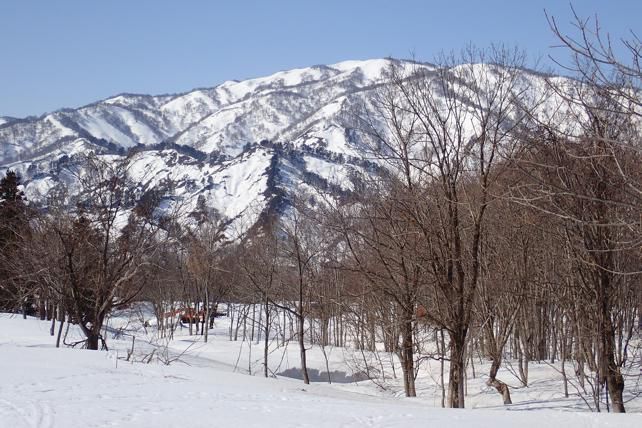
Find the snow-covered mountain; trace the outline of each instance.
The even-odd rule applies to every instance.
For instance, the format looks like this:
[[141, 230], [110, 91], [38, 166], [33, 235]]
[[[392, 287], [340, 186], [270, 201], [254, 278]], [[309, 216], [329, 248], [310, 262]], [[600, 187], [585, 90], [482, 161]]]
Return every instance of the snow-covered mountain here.
[[[182, 94], [158, 96], [123, 94], [76, 109], [64, 109], [37, 118], [17, 119], [0, 117], [0, 172], [10, 168], [18, 171], [25, 184], [25, 191], [29, 200], [44, 201], [49, 191], [64, 179], [64, 164], [73, 161], [75, 155], [89, 151], [120, 157], [130, 154], [132, 175], [143, 191], [172, 181], [171, 196], [194, 208], [204, 203], [229, 219], [236, 219], [246, 225], [254, 223], [261, 213], [282, 203], [278, 200], [299, 184], [333, 192], [349, 192], [353, 187], [353, 178], [372, 167], [347, 119], [354, 106], [367, 102], [376, 87], [382, 83], [382, 74], [392, 62], [402, 66], [413, 65], [431, 70], [432, 66], [388, 59], [361, 60], [278, 72], [270, 76], [242, 81], [228, 81], [213, 88], [198, 89]], [[530, 80], [542, 77], [525, 72]]]
[[2, 125], [16, 120], [16, 119], [11, 117], [5, 116], [0, 116], [0, 125]]

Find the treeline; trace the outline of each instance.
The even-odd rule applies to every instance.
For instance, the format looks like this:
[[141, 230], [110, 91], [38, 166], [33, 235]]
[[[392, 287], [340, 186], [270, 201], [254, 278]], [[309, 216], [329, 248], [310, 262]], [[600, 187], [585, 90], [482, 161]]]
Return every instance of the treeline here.
[[511, 403], [509, 386], [497, 376], [508, 359], [516, 364], [519, 381], [528, 386], [529, 363], [547, 361], [560, 367], [567, 397], [569, 385], [585, 397], [590, 409], [624, 412], [627, 373], [639, 348], [642, 240], [642, 141], [640, 137], [640, 42], [636, 39], [623, 44], [633, 60], [620, 61], [598, 30], [577, 19], [580, 37], [569, 38], [550, 25], [572, 54], [575, 79], [526, 79], [523, 54], [506, 49], [468, 50], [459, 58], [443, 57], [437, 68], [392, 66], [371, 102], [351, 118], [371, 156], [385, 167], [377, 176], [363, 177], [359, 191], [338, 199], [302, 191], [293, 192], [278, 216], [261, 216], [261, 227], [232, 241], [228, 224], [200, 204], [189, 226], [158, 208], [162, 198], [140, 198], [129, 189], [126, 163], [106, 163], [89, 155], [84, 174], [78, 174], [79, 197], [60, 194], [44, 215], [30, 212], [17, 188], [17, 176], [9, 172], [0, 186], [1, 294], [3, 309], [38, 309], [41, 317], [79, 324], [90, 350], [105, 345], [101, 330], [109, 313], [139, 299], [153, 303], [161, 334], [172, 337], [177, 314], [189, 323], [191, 333], [206, 335], [222, 301], [231, 309], [230, 340], [252, 310], [264, 337], [264, 375], [268, 376], [269, 340], [283, 315], [292, 320], [290, 334], [281, 331], [283, 342], [294, 338], [300, 346], [302, 376], [307, 384], [306, 349], [311, 344], [354, 347], [377, 354], [378, 345], [399, 358], [406, 396], [416, 396], [415, 380], [421, 361], [428, 357], [442, 362], [443, 406], [465, 407], [465, 380], [477, 354], [491, 361], [487, 384], [499, 391], [505, 404]]

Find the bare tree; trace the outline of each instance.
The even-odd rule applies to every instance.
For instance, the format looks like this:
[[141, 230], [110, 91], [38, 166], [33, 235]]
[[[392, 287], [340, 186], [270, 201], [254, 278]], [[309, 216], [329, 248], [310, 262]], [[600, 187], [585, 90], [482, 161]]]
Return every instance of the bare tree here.
[[194, 283], [197, 300], [202, 300], [204, 306], [201, 321], [201, 333], [204, 337], [204, 341], [208, 342], [208, 333], [212, 325], [220, 301], [227, 293], [230, 287], [229, 282], [223, 279], [221, 263], [224, 256], [225, 246], [227, 242], [225, 234], [226, 222], [215, 219], [211, 219], [200, 224], [197, 230], [189, 234], [186, 245], [187, 249], [186, 267]]
[[[45, 221], [45, 234], [49, 239], [40, 242], [45, 246], [43, 253], [49, 255], [48, 263], [35, 271], [47, 278], [47, 283], [61, 300], [86, 337], [86, 348], [97, 350], [101, 342], [106, 346], [101, 331], [105, 320], [111, 311], [125, 306], [134, 300], [146, 283], [144, 267], [157, 248], [160, 228], [155, 224], [154, 218], [139, 215], [128, 178], [126, 162], [109, 162], [90, 154], [82, 161], [82, 173], [77, 175], [81, 188], [76, 209], [65, 205], [52, 209]], [[37, 266], [41, 265], [37, 257], [31, 260]]]
[[245, 250], [241, 255], [239, 262], [243, 275], [252, 286], [251, 296], [257, 296], [251, 300], [263, 302], [264, 317], [263, 324], [264, 333], [263, 354], [264, 376], [269, 377], [269, 350], [271, 326], [273, 322], [274, 305], [272, 302], [281, 295], [277, 287], [279, 283], [281, 266], [280, 259], [280, 242], [272, 227], [266, 227], [261, 233], [248, 239], [245, 246]]
[[[389, 72], [388, 84], [375, 102], [374, 113], [367, 110], [360, 118], [359, 127], [368, 131], [366, 141], [376, 155], [405, 189], [405, 194], [397, 205], [413, 223], [423, 242], [421, 268], [429, 278], [427, 282], [433, 291], [430, 295], [437, 296], [432, 302], [426, 302], [427, 316], [435, 325], [445, 328], [450, 339], [449, 407], [464, 407], [464, 388], [465, 350], [479, 281], [480, 265], [480, 250], [485, 213], [493, 198], [492, 188], [498, 176], [497, 162], [512, 151], [516, 142], [515, 133], [526, 116], [516, 102], [516, 98], [525, 98], [530, 87], [519, 78], [525, 57], [519, 52], [500, 48], [483, 51], [469, 48], [459, 62], [452, 57], [443, 57], [436, 68], [418, 65], [410, 71], [392, 67]], [[394, 199], [399, 190], [393, 188], [389, 196]]]

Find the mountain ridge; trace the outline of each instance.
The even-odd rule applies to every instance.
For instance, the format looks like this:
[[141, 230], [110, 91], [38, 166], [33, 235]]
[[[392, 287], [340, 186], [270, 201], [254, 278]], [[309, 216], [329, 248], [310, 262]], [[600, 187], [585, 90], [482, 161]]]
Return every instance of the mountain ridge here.
[[[23, 177], [25, 193], [31, 201], [44, 203], [52, 189], [71, 182], [61, 169], [61, 164], [67, 165], [82, 154], [90, 151], [123, 159], [127, 158], [141, 191], [147, 191], [160, 182], [173, 181], [175, 191], [166, 198], [180, 199], [189, 211], [204, 205], [231, 221], [232, 227], [246, 228], [255, 223], [263, 211], [275, 205], [271, 199], [275, 195], [290, 194], [297, 186], [335, 194], [352, 190], [356, 176], [370, 173], [372, 168], [359, 141], [359, 135], [345, 119], [356, 106], [370, 103], [374, 92], [382, 83], [385, 70], [392, 65], [404, 68], [422, 68], [430, 73], [436, 69], [435, 65], [389, 58], [351, 61], [280, 71], [268, 76], [238, 81], [226, 81], [212, 88], [200, 88], [172, 95], [120, 94], [74, 109], [63, 109], [32, 119], [7, 118], [0, 126], [0, 171], [14, 169]], [[533, 79], [543, 79], [531, 71], [523, 71]]]

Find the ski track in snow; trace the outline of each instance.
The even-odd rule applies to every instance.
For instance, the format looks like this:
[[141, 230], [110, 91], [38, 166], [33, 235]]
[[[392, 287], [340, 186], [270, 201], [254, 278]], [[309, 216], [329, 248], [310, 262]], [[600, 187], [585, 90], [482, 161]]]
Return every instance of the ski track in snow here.
[[[19, 403], [14, 402], [4, 399], [0, 399], [0, 408], [5, 407], [3, 408], [9, 409], [9, 416], [10, 418], [12, 413], [17, 415], [18, 419], [23, 422], [24, 426], [36, 428], [50, 428], [54, 427], [54, 413], [51, 407], [47, 402], [41, 401], [27, 401]], [[19, 393], [21, 391], [15, 391]]]

